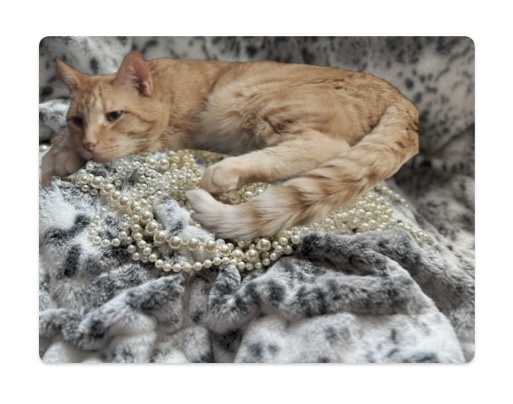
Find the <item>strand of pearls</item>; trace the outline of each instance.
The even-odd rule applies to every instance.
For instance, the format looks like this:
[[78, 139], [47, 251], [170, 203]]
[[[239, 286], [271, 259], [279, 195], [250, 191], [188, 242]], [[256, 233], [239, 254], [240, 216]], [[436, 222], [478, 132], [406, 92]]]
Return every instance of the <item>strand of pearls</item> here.
[[[378, 187], [328, 215], [322, 221], [306, 226], [298, 226], [266, 238], [262, 237], [249, 241], [225, 241], [208, 232], [207, 239], [194, 238], [183, 239], [178, 236], [170, 236], [154, 216], [153, 204], [166, 194], [171, 196], [184, 208], [191, 211], [186, 202], [185, 192], [198, 186], [202, 173], [200, 165], [208, 166], [223, 157], [217, 154], [193, 150], [180, 150], [154, 155], [145, 155], [130, 159], [121, 159], [111, 163], [113, 174], [107, 177], [92, 174], [101, 165], [91, 161], [74, 175], [65, 179], [89, 194], [102, 198], [103, 205], [88, 226], [88, 236], [93, 243], [104, 248], [124, 246], [134, 261], [149, 262], [167, 272], [188, 272], [206, 269], [223, 264], [233, 264], [241, 271], [249, 271], [266, 267], [284, 255], [291, 254], [304, 235], [314, 231], [326, 231], [342, 234], [351, 234], [369, 231], [381, 231], [395, 227], [402, 227], [421, 240], [429, 240], [429, 235], [393, 218], [393, 209], [382, 194], [404, 203], [404, 199], [385, 187]], [[263, 192], [270, 184], [248, 184], [240, 189], [223, 194], [220, 198], [221, 202], [235, 204], [242, 203]], [[99, 233], [101, 223], [109, 211], [119, 215], [119, 228], [115, 238], [102, 238]], [[173, 252], [188, 252], [190, 256], [203, 258], [192, 263], [169, 259]], [[120, 188], [130, 178], [134, 185]], [[191, 219], [191, 225], [200, 226]]]

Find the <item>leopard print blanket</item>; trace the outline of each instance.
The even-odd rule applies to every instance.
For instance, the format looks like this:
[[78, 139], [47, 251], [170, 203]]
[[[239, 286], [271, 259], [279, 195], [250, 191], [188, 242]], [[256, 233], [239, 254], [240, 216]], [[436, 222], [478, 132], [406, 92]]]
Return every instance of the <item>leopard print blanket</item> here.
[[[469, 38], [449, 37], [359, 37], [341, 38], [289, 37], [47, 37], [40, 42], [40, 145], [64, 132], [68, 93], [54, 73], [54, 59], [59, 56], [79, 70], [95, 74], [114, 72], [125, 54], [132, 49], [140, 50], [146, 58], [163, 57], [236, 60], [263, 59], [329, 65], [370, 72], [388, 80], [419, 106], [421, 152], [383, 186], [401, 195], [408, 203], [384, 193], [396, 217], [408, 226], [348, 235], [314, 231], [305, 236], [290, 255], [283, 256], [267, 268], [243, 272], [228, 263], [189, 273], [165, 272], [147, 263], [132, 260], [125, 247], [103, 247], [89, 241], [88, 227], [101, 206], [99, 198], [84, 192], [68, 182], [55, 179], [49, 188], [39, 188], [39, 352], [44, 363], [81, 362], [332, 362], [356, 363], [439, 362], [468, 362], [474, 357], [474, 46]], [[159, 212], [164, 223], [174, 223], [178, 235], [199, 231], [189, 224], [187, 213], [171, 197], [163, 200]], [[106, 234], [118, 228], [120, 218], [114, 215], [102, 222], [100, 231]], [[413, 237], [408, 228], [418, 228], [430, 236], [425, 240]]]

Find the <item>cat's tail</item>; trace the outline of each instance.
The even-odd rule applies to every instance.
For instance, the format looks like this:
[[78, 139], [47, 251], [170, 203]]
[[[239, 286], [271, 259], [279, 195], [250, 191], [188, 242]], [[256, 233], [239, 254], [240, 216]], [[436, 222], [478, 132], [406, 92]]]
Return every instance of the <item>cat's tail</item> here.
[[319, 220], [331, 211], [365, 193], [380, 182], [394, 174], [402, 164], [418, 152], [418, 111], [410, 102], [390, 105], [373, 130], [349, 150], [340, 154], [315, 169], [306, 172], [269, 189], [245, 203], [238, 205], [226, 205], [216, 200], [206, 190], [196, 189], [188, 192], [187, 197], [195, 212], [193, 218], [221, 238], [245, 240], [263, 236], [269, 236], [289, 227]]

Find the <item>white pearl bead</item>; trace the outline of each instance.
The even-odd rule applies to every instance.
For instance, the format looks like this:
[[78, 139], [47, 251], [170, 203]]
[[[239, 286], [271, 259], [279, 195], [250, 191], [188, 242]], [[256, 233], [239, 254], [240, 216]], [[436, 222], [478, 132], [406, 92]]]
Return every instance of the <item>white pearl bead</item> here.
[[270, 250], [271, 246], [271, 242], [269, 240], [262, 238], [264, 239], [260, 239], [257, 244], [257, 249], [261, 251], [266, 251]]
[[130, 228], [131, 228], [133, 234], [138, 233], [142, 233], [143, 229], [142, 228], [139, 224], [132, 224]]
[[360, 226], [360, 221], [357, 217], [353, 217], [350, 221], [349, 223], [349, 227], [353, 229], [358, 228], [359, 224]]
[[198, 248], [200, 243], [198, 239], [194, 238], [188, 239], [187, 246], [190, 251], [196, 251]]
[[232, 256], [237, 260], [238, 260], [242, 259], [244, 255], [242, 251], [238, 248], [234, 250], [233, 249]]
[[165, 170], [169, 169], [170, 165], [169, 161], [167, 159], [163, 159], [159, 161], [159, 168], [163, 170]]
[[124, 196], [122, 196], [120, 197], [118, 203], [119, 201], [120, 206], [124, 207], [124, 206], [128, 205], [129, 201], [128, 197]]
[[253, 249], [249, 249], [246, 254], [246, 257], [249, 262], [255, 262], [258, 260], [259, 256], [259, 254], [257, 250]]
[[130, 205], [130, 209], [131, 211], [135, 211], [141, 207], [139, 202], [135, 201], [132, 201]]
[[167, 235], [165, 231], [159, 230], [161, 231], [156, 231], [153, 237], [156, 244], [160, 244], [165, 242], [167, 238]]
[[145, 228], [146, 232], [147, 232], [150, 234], [154, 234], [158, 229], [158, 222], [154, 220], [148, 222]]
[[288, 239], [285, 237], [281, 237], [278, 239], [278, 243], [282, 245], [282, 246], [286, 246], [288, 243]]
[[150, 211], [143, 211], [141, 214], [141, 219], [142, 223], [146, 223], [153, 219], [153, 213]]
[[172, 237], [171, 237], [168, 243], [169, 246], [173, 249], [178, 249], [181, 247], [182, 241], [178, 236], [174, 236]]
[[213, 240], [208, 240], [205, 244], [205, 250], [208, 252], [213, 252], [215, 250], [216, 246], [216, 242]]
[[291, 237], [291, 242], [296, 245], [300, 243], [301, 241], [301, 236], [296, 234]]

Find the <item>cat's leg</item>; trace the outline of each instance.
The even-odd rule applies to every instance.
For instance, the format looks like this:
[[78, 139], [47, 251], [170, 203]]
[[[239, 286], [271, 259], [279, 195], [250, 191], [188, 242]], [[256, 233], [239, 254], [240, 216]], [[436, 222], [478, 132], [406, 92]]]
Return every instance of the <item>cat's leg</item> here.
[[315, 168], [343, 151], [349, 150], [350, 146], [346, 141], [330, 137], [319, 132], [309, 131], [308, 133], [293, 137], [276, 145], [238, 156], [228, 157], [208, 168], [203, 175], [200, 187], [213, 194], [224, 192], [235, 189], [252, 182], [265, 182], [269, 183], [286, 180], [295, 177], [308, 170]]
[[43, 186], [48, 186], [54, 176], [65, 176], [74, 173], [84, 165], [87, 161], [76, 150], [68, 136], [66, 136], [55, 141], [55, 142], [45, 156], [43, 157], [41, 165], [41, 182]]
[[[197, 189], [187, 192], [188, 201], [195, 213], [191, 216], [204, 227], [215, 233], [218, 237], [249, 240], [256, 237], [271, 235], [282, 229], [289, 228], [301, 223], [308, 223], [321, 219], [330, 211], [350, 201], [368, 191], [378, 183], [394, 174], [403, 163], [418, 152], [418, 110], [408, 101], [402, 101], [387, 107], [378, 124], [359, 142], [316, 167], [269, 189], [244, 203], [236, 205], [226, 205], [218, 201], [203, 189]], [[312, 144], [309, 153], [316, 154], [319, 149]]]

